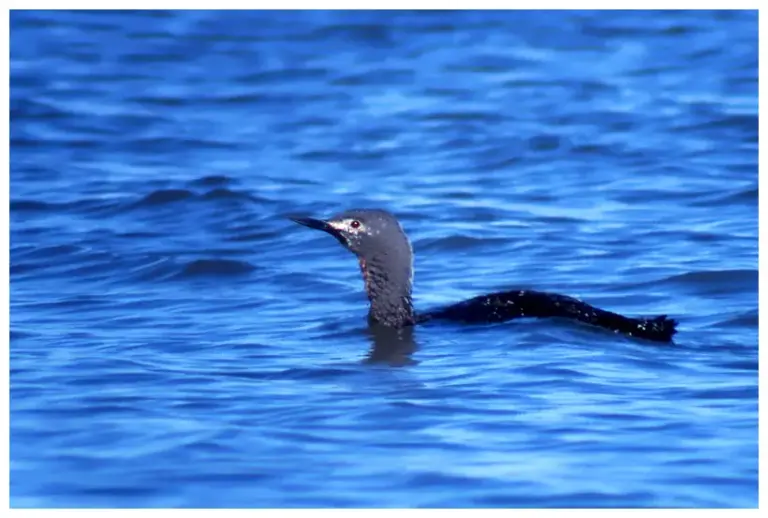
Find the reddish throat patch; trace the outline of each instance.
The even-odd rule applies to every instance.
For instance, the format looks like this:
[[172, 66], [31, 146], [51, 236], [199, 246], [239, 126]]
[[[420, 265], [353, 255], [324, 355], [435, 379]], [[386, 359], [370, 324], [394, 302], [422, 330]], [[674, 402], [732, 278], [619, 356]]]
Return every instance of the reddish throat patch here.
[[360, 267], [364, 281], [365, 285], [366, 291], [369, 292], [369, 276], [365, 259], [359, 257], [359, 261]]

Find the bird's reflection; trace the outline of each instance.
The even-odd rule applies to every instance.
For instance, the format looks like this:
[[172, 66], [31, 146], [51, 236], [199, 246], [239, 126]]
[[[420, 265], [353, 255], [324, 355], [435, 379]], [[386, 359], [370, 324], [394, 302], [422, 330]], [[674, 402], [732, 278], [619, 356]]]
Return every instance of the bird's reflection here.
[[371, 348], [366, 359], [366, 363], [382, 363], [397, 366], [413, 365], [417, 362], [410, 357], [417, 348], [414, 338], [414, 330], [412, 326], [397, 329], [376, 324], [371, 324], [367, 329], [367, 333], [371, 342]]

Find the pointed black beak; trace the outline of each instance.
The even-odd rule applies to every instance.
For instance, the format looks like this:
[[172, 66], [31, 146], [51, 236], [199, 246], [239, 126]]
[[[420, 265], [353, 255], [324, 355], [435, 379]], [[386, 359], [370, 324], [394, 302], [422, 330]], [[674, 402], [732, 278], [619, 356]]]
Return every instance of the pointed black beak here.
[[346, 246], [346, 240], [339, 231], [324, 221], [312, 218], [297, 218], [291, 217], [290, 219], [295, 222], [310, 228], [324, 231], [332, 235], [341, 243]]
[[295, 218], [291, 217], [290, 219], [295, 222], [302, 225], [315, 229], [322, 230], [330, 233], [336, 230], [324, 221], [316, 219], [310, 218]]

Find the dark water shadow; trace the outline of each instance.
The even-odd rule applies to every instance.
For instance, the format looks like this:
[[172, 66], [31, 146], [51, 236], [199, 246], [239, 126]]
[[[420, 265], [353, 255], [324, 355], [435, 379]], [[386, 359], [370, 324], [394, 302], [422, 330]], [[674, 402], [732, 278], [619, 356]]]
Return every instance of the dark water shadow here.
[[368, 355], [364, 361], [364, 363], [376, 364], [380, 363], [395, 366], [415, 365], [417, 362], [410, 357], [416, 351], [417, 347], [414, 337], [414, 328], [412, 327], [397, 329], [381, 326], [376, 324], [372, 324], [367, 328], [366, 333], [371, 343], [371, 348]]

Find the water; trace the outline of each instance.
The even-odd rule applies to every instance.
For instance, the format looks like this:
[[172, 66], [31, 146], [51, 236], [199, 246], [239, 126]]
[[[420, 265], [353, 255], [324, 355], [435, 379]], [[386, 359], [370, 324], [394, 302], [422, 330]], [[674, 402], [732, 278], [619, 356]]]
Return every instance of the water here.
[[[753, 12], [524, 12], [492, 13], [262, 12], [16, 12], [11, 13], [11, 331], [11, 504], [16, 507], [177, 506], [242, 507], [346, 506], [553, 507], [614, 506], [748, 507], [757, 505], [758, 217], [757, 13]], [[569, 294], [623, 314], [669, 314], [682, 322], [675, 346], [639, 342], [565, 322], [523, 321], [494, 326], [429, 325], [418, 329], [397, 358], [383, 347], [365, 328], [366, 303], [356, 260], [330, 237], [289, 222], [288, 215], [326, 216], [349, 207], [387, 207], [399, 216], [416, 249], [415, 303], [425, 309], [498, 289], [531, 288]]]

